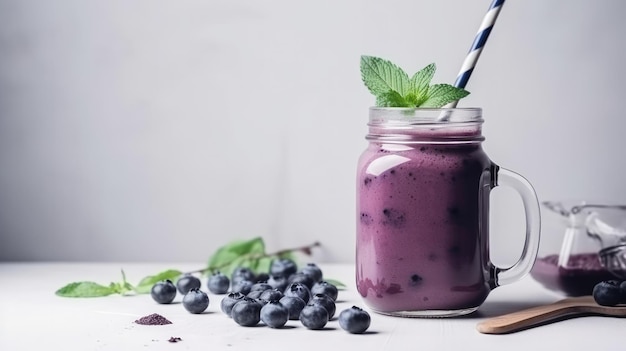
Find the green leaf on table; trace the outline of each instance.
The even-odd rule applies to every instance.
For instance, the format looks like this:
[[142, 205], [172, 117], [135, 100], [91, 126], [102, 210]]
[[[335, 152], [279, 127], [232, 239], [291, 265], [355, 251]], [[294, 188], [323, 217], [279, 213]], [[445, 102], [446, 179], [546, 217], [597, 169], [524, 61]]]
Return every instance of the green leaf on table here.
[[246, 266], [250, 262], [244, 262], [245, 259], [249, 259], [258, 256], [265, 256], [265, 245], [263, 239], [260, 237], [256, 237], [249, 240], [239, 240], [233, 241], [217, 249], [215, 253], [209, 257], [207, 271], [220, 271], [228, 276], [233, 270], [239, 266]]
[[124, 271], [122, 268], [121, 272], [122, 276], [122, 283], [120, 287], [120, 292], [121, 294], [125, 294], [128, 292], [135, 291], [135, 287], [131, 284], [127, 282], [126, 276]]
[[175, 281], [183, 273], [179, 270], [169, 269], [171, 270], [166, 270], [156, 274], [156, 275], [147, 276], [142, 279], [133, 290], [138, 293], [149, 293], [153, 285], [158, 282], [164, 280], [168, 280]]
[[55, 292], [56, 295], [64, 297], [98, 297], [107, 296], [112, 294], [117, 293], [116, 288], [112, 286], [104, 286], [94, 282], [88, 281], [83, 281], [81, 282], [74, 282], [66, 285]]
[[250, 260], [250, 263], [248, 267], [256, 273], [264, 272], [267, 273], [270, 271], [270, 267], [273, 260], [279, 257], [277, 256], [267, 256], [263, 257], [257, 258]]

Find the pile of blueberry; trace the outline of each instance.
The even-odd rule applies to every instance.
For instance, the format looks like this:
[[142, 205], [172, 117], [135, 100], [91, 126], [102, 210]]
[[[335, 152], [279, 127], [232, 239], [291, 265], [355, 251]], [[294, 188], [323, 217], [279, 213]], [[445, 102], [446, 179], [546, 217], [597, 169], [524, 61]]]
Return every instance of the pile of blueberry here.
[[607, 281], [603, 281], [595, 285], [592, 294], [594, 299], [597, 304], [605, 306], [614, 306], [620, 304], [626, 303], [626, 281], [609, 280]]
[[[256, 274], [248, 268], [241, 267], [236, 269], [230, 278], [221, 273], [217, 272], [209, 277], [207, 287], [212, 294], [227, 294], [222, 300], [220, 305], [221, 311], [241, 326], [255, 326], [261, 322], [272, 328], [281, 328], [290, 320], [299, 320], [307, 329], [323, 329], [336, 313], [337, 287], [323, 280], [323, 274], [320, 268], [313, 263], [309, 263], [299, 271], [295, 262], [289, 259], [279, 259], [272, 262], [269, 273]], [[151, 296], [157, 302], [163, 304], [171, 303], [175, 298], [177, 290], [184, 295], [182, 303], [185, 309], [191, 313], [201, 313], [209, 307], [209, 296], [200, 290], [201, 284], [200, 279], [191, 275], [185, 275], [177, 281], [176, 286], [169, 280], [158, 282], [152, 287]], [[365, 332], [370, 326], [370, 315], [359, 307], [354, 306], [339, 313], [338, 321], [341, 328], [351, 333], [358, 334]]]

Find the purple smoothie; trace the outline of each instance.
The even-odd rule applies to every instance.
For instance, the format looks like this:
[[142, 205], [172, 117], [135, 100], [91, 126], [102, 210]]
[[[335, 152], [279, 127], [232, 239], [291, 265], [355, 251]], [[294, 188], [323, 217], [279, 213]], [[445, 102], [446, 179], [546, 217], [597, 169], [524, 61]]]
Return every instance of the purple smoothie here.
[[[492, 164], [478, 142], [442, 144], [426, 142], [414, 143], [389, 143], [370, 141], [369, 147], [359, 158], [357, 181], [357, 241], [356, 272], [357, 288], [367, 305], [375, 311], [386, 313], [421, 310], [459, 310], [476, 308], [483, 302], [494, 285], [487, 255], [487, 236], [490, 171]], [[469, 132], [471, 136], [480, 136], [480, 129]]]

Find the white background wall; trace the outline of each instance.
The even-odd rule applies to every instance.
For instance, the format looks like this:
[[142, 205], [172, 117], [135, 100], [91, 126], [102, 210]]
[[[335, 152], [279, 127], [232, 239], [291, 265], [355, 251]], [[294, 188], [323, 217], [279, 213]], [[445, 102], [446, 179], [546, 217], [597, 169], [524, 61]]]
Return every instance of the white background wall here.
[[[318, 252], [318, 260], [351, 261], [354, 255], [354, 183], [356, 159], [365, 146], [367, 108], [375, 102], [360, 81], [359, 56], [364, 53], [389, 58], [411, 73], [434, 61], [439, 67], [434, 81], [452, 83], [490, 0], [294, 1], [164, 1], [0, 0], [0, 260], [144, 260], [149, 261], [204, 260], [218, 246], [235, 238], [264, 235], [270, 250], [321, 240], [325, 248]], [[509, 0], [505, 6], [467, 89], [473, 92], [459, 106], [482, 106], [485, 114], [485, 149], [493, 160], [526, 176], [535, 186], [541, 200], [577, 198], [626, 203], [625, 160], [623, 153], [626, 44], [626, 2], [619, 0]], [[496, 191], [492, 221], [495, 260], [510, 261], [517, 252], [523, 225], [519, 200], [509, 191]], [[560, 232], [550, 226], [551, 214], [544, 213], [544, 244]]]

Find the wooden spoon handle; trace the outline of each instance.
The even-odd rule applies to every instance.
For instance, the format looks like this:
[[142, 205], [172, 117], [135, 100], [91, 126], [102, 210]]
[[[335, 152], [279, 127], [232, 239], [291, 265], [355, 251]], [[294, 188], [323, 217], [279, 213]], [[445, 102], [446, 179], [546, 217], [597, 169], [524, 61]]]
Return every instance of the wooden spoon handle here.
[[560, 301], [555, 303], [531, 308], [516, 312], [488, 319], [482, 322], [477, 325], [477, 330], [482, 333], [489, 334], [501, 334], [514, 332], [540, 324], [546, 323], [563, 317], [569, 315], [584, 311], [579, 308], [582, 306], [577, 306]]

